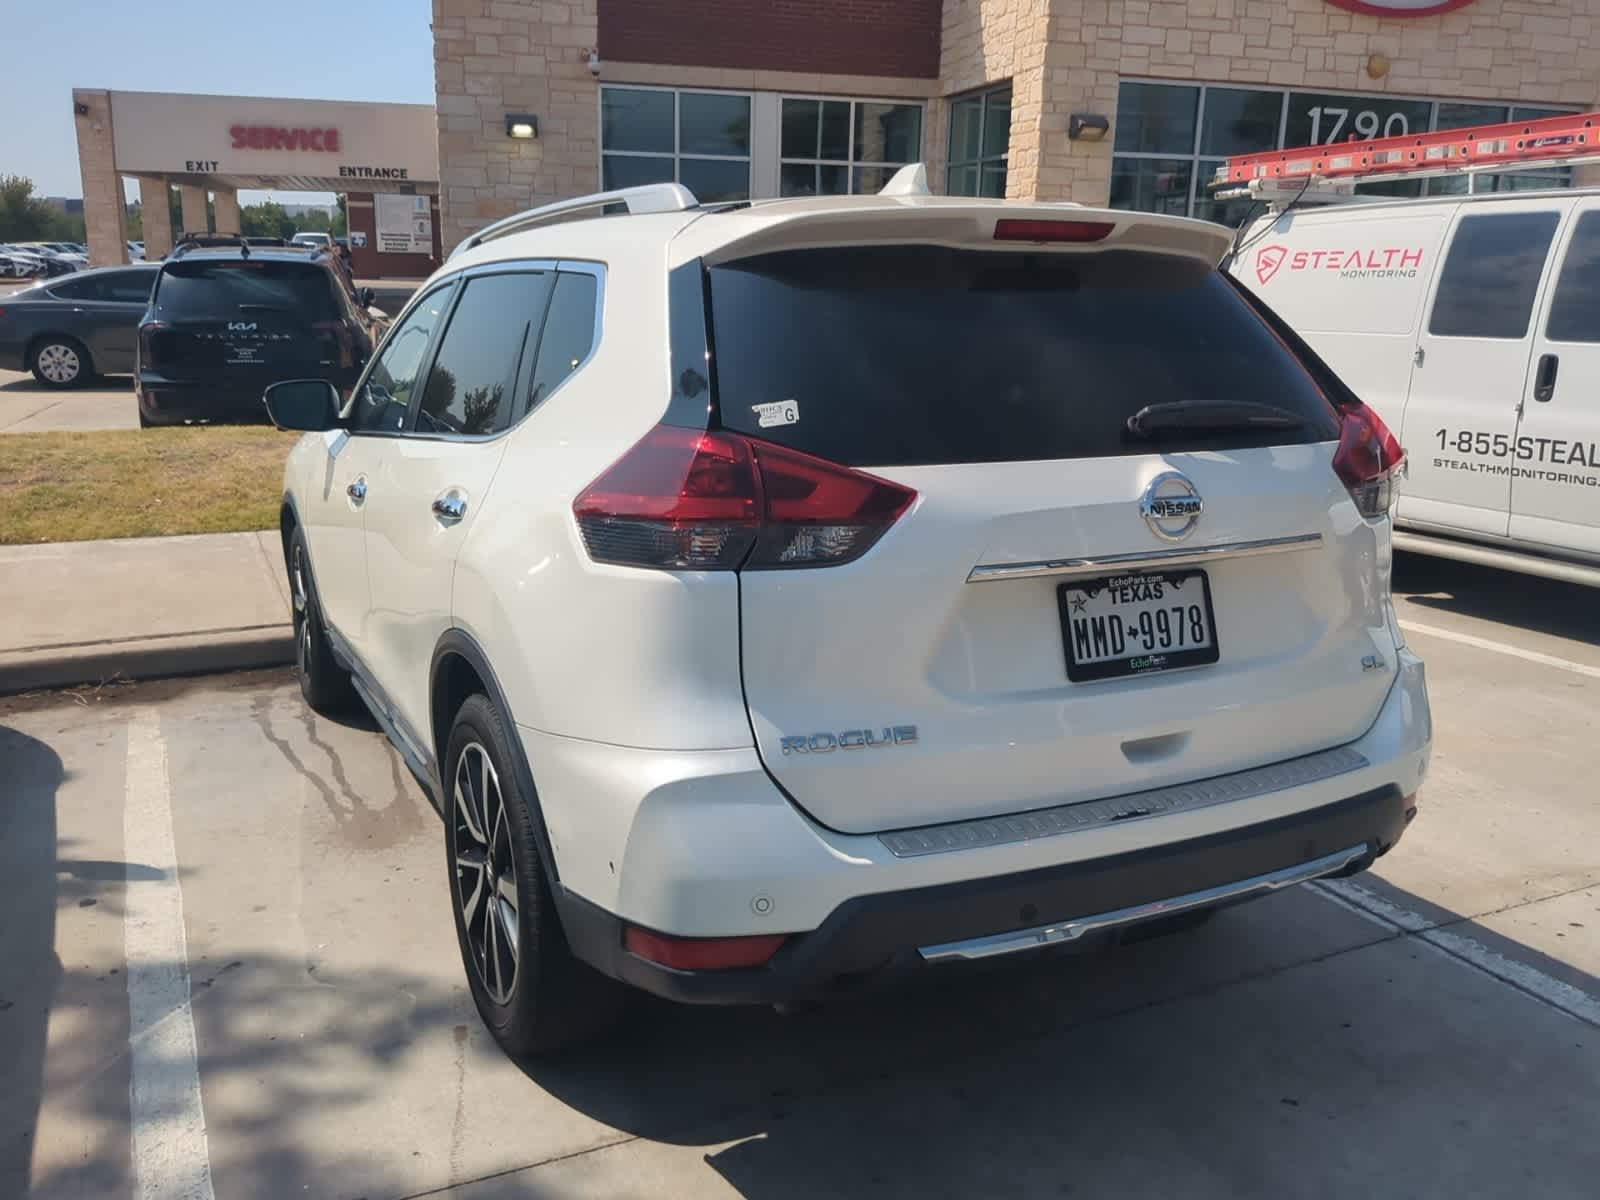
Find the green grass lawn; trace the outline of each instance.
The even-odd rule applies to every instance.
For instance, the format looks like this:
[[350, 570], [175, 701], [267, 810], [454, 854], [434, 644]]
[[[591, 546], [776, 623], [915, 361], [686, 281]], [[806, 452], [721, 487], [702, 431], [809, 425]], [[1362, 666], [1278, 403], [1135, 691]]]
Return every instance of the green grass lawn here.
[[276, 527], [282, 490], [282, 467], [296, 436], [269, 428], [220, 426], [85, 432], [28, 433], [0, 435], [0, 544], [13, 544], [256, 530]]

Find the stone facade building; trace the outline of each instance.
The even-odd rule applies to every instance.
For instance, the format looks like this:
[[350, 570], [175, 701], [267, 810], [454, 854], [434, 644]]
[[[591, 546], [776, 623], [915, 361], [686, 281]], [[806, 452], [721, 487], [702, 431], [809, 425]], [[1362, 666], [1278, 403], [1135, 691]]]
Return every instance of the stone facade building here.
[[[713, 0], [433, 0], [443, 245], [497, 217], [538, 203], [612, 186], [677, 178], [706, 200], [874, 189], [903, 161], [926, 161], [934, 190], [1134, 207], [1229, 219], [1235, 212], [1211, 200], [1203, 183], [1226, 154], [1366, 136], [1422, 131], [1600, 107], [1599, 0]], [[1479, 187], [1549, 186], [1567, 174], [1480, 179]], [[537, 138], [507, 138], [508, 114], [536, 116]], [[1073, 137], [1073, 114], [1089, 118], [1086, 136]], [[1104, 118], [1109, 132], [1094, 141], [1095, 118]]]

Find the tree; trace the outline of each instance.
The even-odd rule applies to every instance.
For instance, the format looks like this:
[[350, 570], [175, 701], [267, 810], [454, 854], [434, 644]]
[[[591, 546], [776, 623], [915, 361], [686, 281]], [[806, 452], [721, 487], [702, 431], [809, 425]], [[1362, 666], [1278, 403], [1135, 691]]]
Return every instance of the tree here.
[[0, 241], [49, 240], [55, 228], [57, 214], [45, 203], [33, 196], [34, 186], [30, 178], [12, 175], [0, 176]]
[[292, 237], [296, 229], [294, 220], [287, 215], [281, 205], [270, 200], [240, 208], [240, 233], [245, 236], [281, 237], [286, 239]]
[[348, 215], [347, 196], [343, 194], [336, 194], [337, 212], [332, 220], [331, 232], [337, 237], [348, 237]]

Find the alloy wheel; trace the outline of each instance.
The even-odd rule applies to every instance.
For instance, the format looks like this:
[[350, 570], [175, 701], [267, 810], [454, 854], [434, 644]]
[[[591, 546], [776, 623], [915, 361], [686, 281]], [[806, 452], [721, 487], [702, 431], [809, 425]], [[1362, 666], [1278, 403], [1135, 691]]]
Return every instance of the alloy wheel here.
[[65, 384], [74, 381], [81, 373], [81, 363], [78, 355], [71, 347], [60, 344], [51, 344], [41, 348], [36, 358], [39, 371], [51, 382], [57, 384]]
[[309, 669], [312, 657], [312, 642], [313, 632], [311, 619], [309, 590], [306, 579], [303, 550], [299, 545], [295, 545], [292, 552], [291, 578], [293, 594], [294, 618], [296, 629], [296, 644], [297, 666], [302, 673]]
[[472, 741], [461, 750], [453, 783], [456, 896], [475, 968], [487, 993], [496, 1004], [506, 1004], [514, 991], [518, 967], [518, 933], [519, 917], [516, 871], [502, 792], [496, 772], [483, 745]]

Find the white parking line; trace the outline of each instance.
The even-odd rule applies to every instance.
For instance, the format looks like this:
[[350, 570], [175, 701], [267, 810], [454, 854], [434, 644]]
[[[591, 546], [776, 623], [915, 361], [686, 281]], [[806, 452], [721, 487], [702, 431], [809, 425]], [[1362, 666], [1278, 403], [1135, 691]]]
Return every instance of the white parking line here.
[[1400, 621], [1401, 628], [1409, 633], [1415, 633], [1447, 640], [1553, 667], [1594, 678], [1600, 678], [1600, 668], [1471, 635], [1424, 624]]
[[[131, 1077], [130, 1102], [134, 1163], [140, 1195], [147, 1200], [212, 1200], [213, 1194], [197, 1063], [181, 887], [177, 872], [165, 746], [156, 709], [144, 707], [128, 722], [123, 856], [127, 862], [125, 948], [130, 1021]], [[142, 868], [159, 868], [164, 878], [152, 881]]]
[[1600, 1000], [1579, 988], [1552, 977], [1524, 963], [1506, 958], [1475, 940], [1447, 929], [1434, 927], [1419, 914], [1401, 908], [1349, 880], [1319, 880], [1307, 885], [1334, 903], [1384, 928], [1413, 936], [1451, 958], [1480, 971], [1582, 1021], [1600, 1027]]

